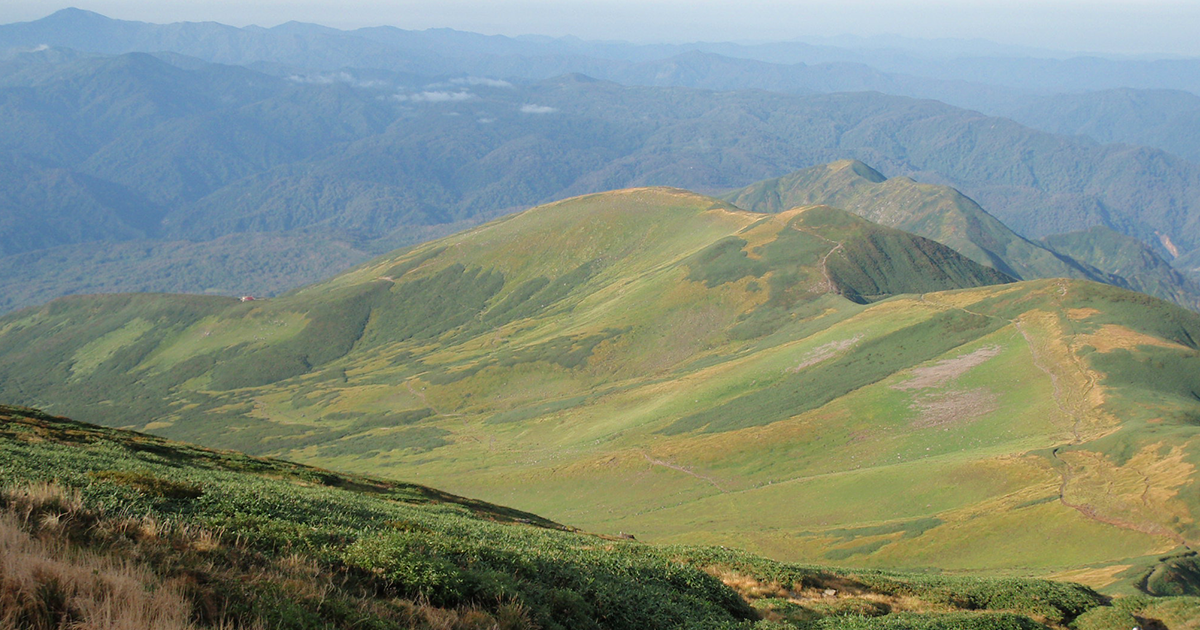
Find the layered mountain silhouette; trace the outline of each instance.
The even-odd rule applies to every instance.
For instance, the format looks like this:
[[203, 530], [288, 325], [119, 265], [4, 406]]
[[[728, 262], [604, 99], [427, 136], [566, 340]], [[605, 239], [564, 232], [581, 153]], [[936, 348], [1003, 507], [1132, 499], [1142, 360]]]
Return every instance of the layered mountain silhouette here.
[[[1187, 274], [1194, 244], [1198, 166], [1161, 151], [1055, 136], [945, 105], [871, 93], [806, 96], [622, 86], [572, 75], [525, 86], [460, 77], [432, 84], [405, 74], [360, 71], [275, 77], [242, 68], [143, 54], [93, 58], [55, 57], [47, 52], [15, 56], [1, 73], [0, 115], [13, 122], [0, 139], [7, 182], [0, 203], [8, 220], [0, 229], [0, 246], [10, 257], [0, 264], [21, 269], [22, 281], [4, 288], [9, 309], [70, 292], [125, 289], [271, 294], [333, 274], [350, 261], [444, 234], [502, 214], [568, 196], [631, 185], [675, 185], [706, 191], [725, 190], [833, 160], [858, 159], [891, 176], [955, 187], [1026, 240], [1102, 226], [1137, 238]], [[208, 251], [211, 259], [236, 261], [226, 271], [199, 263], [175, 280], [165, 279], [155, 270], [178, 263], [140, 255], [139, 251]], [[1021, 272], [1013, 256], [994, 250], [1001, 262], [962, 251], [1015, 276], [1106, 276], [1060, 264], [1036, 248], [1024, 252], [1044, 259], [1045, 273]], [[248, 251], [246, 234], [268, 234], [275, 251], [309, 249], [331, 255], [273, 260]], [[62, 261], [31, 272], [20, 255], [35, 250], [40, 261]], [[96, 250], [115, 253], [96, 265]], [[86, 263], [91, 271], [84, 276], [70, 271]], [[261, 265], [259, 273], [243, 273], [249, 264]]]

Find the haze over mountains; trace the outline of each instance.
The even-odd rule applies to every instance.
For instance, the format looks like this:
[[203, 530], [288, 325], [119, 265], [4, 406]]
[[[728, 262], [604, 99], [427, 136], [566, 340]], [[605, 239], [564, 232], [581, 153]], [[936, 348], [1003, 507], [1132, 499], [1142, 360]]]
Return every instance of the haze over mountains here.
[[[83, 11], [64, 11], [38, 22], [0, 27], [0, 47], [69, 43], [84, 52], [55, 49], [12, 53], [0, 68], [0, 116], [8, 123], [0, 142], [5, 171], [0, 268], [8, 269], [0, 297], [9, 309], [80, 291], [144, 290], [271, 294], [323, 277], [392, 247], [433, 237], [508, 212], [576, 194], [651, 183], [715, 192], [839, 159], [856, 158], [885, 174], [953, 186], [1026, 239], [1101, 226], [1135, 237], [1186, 276], [1193, 268], [1200, 185], [1195, 163], [1151, 147], [1101, 145], [1086, 138], [1057, 136], [934, 102], [872, 93], [826, 95], [698, 91], [665, 85], [774, 88], [792, 92], [876, 89], [929, 96], [909, 81], [944, 81], [930, 73], [918, 80], [847, 65], [797, 66], [785, 72], [767, 62], [714, 53], [774, 59], [819, 50], [835, 61], [853, 52], [801, 45], [750, 48], [725, 45], [672, 48], [489, 37], [447, 31], [409, 32], [385, 28], [348, 32], [293, 24], [271, 29], [237, 29], [214, 24], [152, 25], [116, 21]], [[1188, 305], [1183, 277], [1150, 260], [1167, 280], [1139, 283], [1109, 270], [1066, 273], [1148, 290]], [[1155, 130], [1131, 123], [1101, 140], [1170, 137], [1177, 152], [1186, 154], [1187, 137], [1168, 121]], [[1036, 114], [1010, 87], [987, 87], [1027, 120], [1075, 134], [1049, 113]], [[626, 87], [577, 74], [527, 81], [562, 71], [583, 69], [594, 75], [662, 86]], [[139, 48], [160, 53], [95, 57]], [[200, 58], [245, 64], [252, 68], [204, 63]], [[1063, 268], [1095, 267], [1094, 261], [1076, 260]], [[559, 65], [535, 70], [547, 58], [561, 59]], [[737, 83], [770, 75], [774, 83]]]

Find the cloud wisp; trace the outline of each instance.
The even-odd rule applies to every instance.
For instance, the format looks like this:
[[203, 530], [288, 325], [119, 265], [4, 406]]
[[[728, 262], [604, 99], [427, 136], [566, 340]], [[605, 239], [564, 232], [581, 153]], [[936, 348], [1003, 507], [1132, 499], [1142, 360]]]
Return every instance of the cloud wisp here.
[[451, 84], [459, 85], [482, 86], [500, 88], [510, 88], [515, 87], [510, 82], [498, 79], [483, 77], [467, 77], [463, 78], [457, 78], [450, 81]]
[[436, 103], [459, 102], [470, 100], [476, 97], [473, 93], [466, 91], [449, 92], [447, 91], [426, 91], [414, 94], [397, 94], [393, 98], [398, 101], [405, 101], [417, 103]]

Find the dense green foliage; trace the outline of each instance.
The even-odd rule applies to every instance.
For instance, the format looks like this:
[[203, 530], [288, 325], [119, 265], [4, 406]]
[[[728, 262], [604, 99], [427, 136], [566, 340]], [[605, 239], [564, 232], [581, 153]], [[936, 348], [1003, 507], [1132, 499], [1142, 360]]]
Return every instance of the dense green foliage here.
[[[0, 447], [6, 464], [0, 475], [5, 488], [0, 507], [23, 516], [23, 527], [45, 539], [64, 540], [75, 548], [132, 560], [151, 560], [162, 578], [190, 575], [192, 620], [202, 626], [257, 623], [279, 628], [356, 627], [422, 627], [413, 598], [445, 611], [442, 618], [465, 624], [470, 609], [505, 628], [752, 628], [758, 629], [891, 628], [1060, 628], [1074, 621], [1157, 605], [1146, 598], [1105, 606], [1103, 597], [1078, 585], [1033, 580], [965, 578], [837, 569], [778, 563], [724, 548], [660, 547], [581, 534], [531, 515], [410, 485], [197, 448], [143, 435], [89, 426], [25, 409], [0, 407]], [[310, 573], [304, 581], [291, 578], [297, 568]], [[52, 481], [65, 491], [35, 485]]]
[[1005, 111], [1004, 115], [1023, 124], [1059, 134], [1088, 136], [1104, 143], [1120, 143], [1158, 147], [1195, 162], [1200, 160], [1200, 97], [1187, 91], [1163, 89], [1134, 89], [1125, 86], [1116, 89], [1042, 96]]

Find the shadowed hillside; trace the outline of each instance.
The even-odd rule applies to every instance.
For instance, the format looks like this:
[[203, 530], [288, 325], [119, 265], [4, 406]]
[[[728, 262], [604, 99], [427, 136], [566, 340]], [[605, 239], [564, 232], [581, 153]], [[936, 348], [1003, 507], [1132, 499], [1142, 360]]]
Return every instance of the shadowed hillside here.
[[722, 198], [739, 207], [759, 212], [778, 212], [799, 206], [822, 204], [843, 208], [872, 221], [918, 234], [942, 243], [978, 262], [990, 266], [1019, 279], [1069, 277], [1102, 280], [1093, 270], [1088, 270], [1075, 261], [1060, 256], [1016, 234], [969, 199], [951, 188], [917, 183], [906, 177], [887, 178], [864, 163], [851, 160], [813, 167], [779, 178], [765, 181], [725, 194]]
[[1060, 278], [1079, 278], [1097, 281], [1147, 293], [1194, 310], [1200, 309], [1200, 287], [1176, 270], [1149, 247], [1138, 240], [1099, 226], [1090, 231], [1050, 237], [1037, 244], [1017, 235], [967, 197], [949, 187], [917, 183], [906, 177], [887, 178], [859, 161], [844, 161], [806, 169], [778, 179], [767, 180], [723, 195], [725, 200], [751, 211], [776, 212], [803, 205], [826, 204], [846, 209], [870, 220], [918, 234], [945, 244], [979, 263], [988, 265], [1019, 279]]

